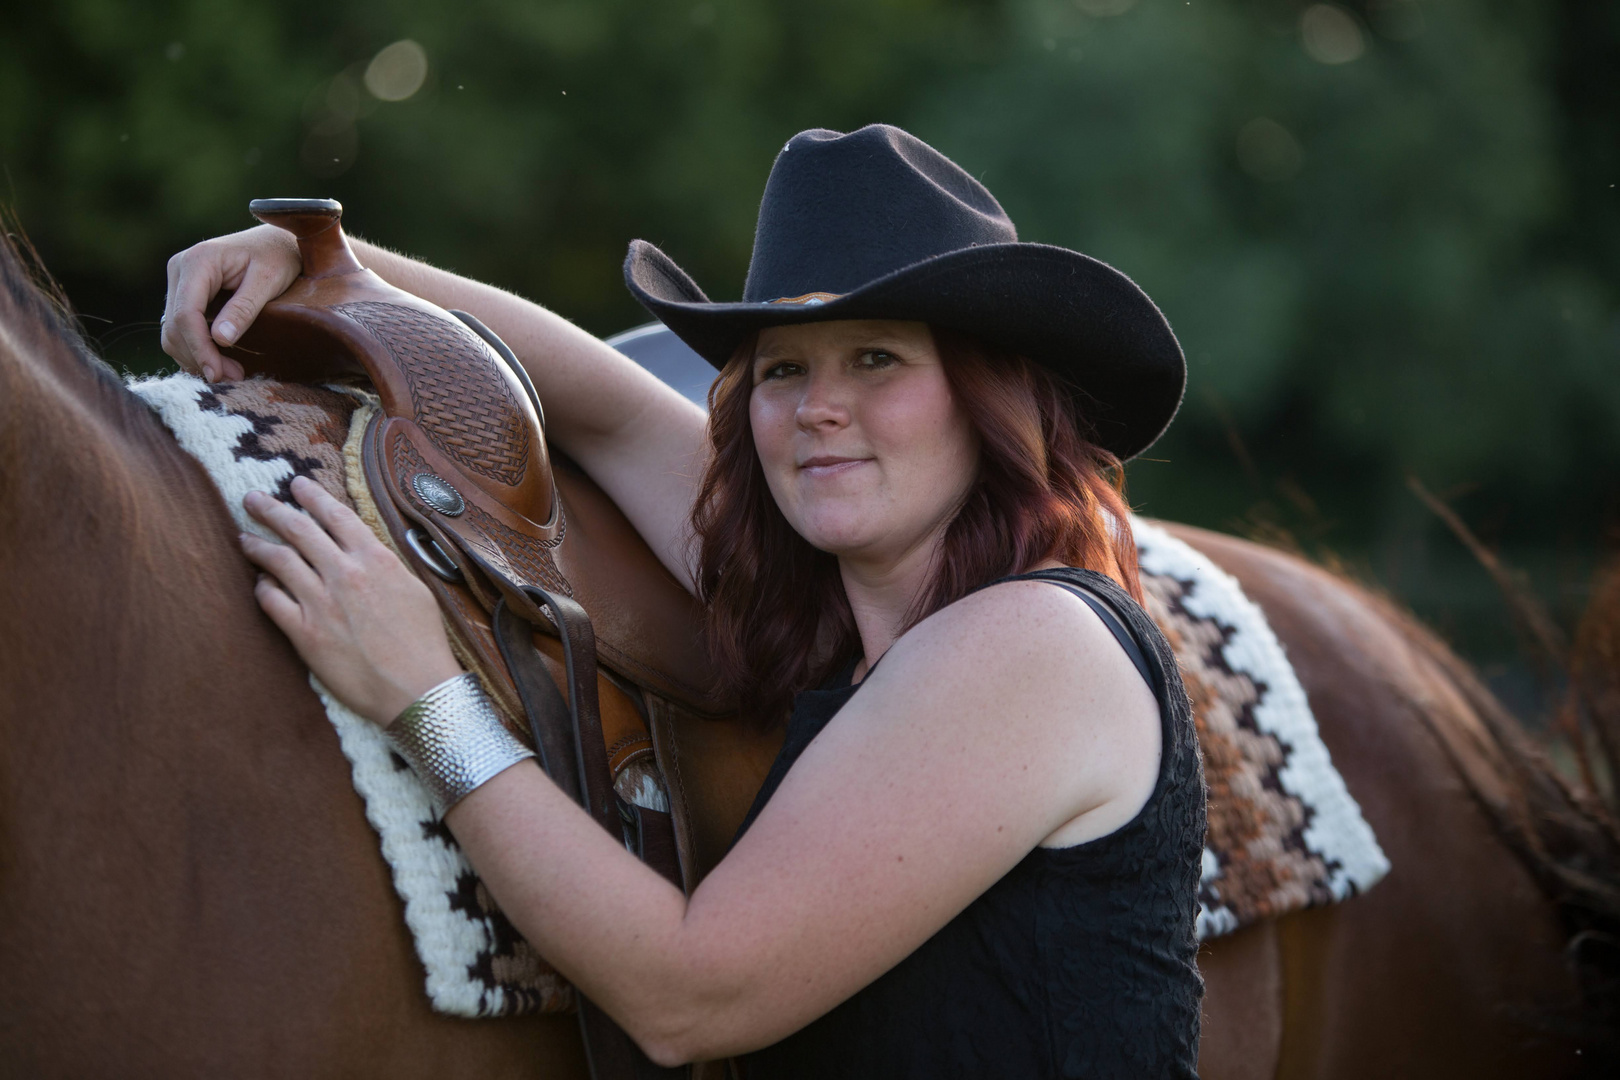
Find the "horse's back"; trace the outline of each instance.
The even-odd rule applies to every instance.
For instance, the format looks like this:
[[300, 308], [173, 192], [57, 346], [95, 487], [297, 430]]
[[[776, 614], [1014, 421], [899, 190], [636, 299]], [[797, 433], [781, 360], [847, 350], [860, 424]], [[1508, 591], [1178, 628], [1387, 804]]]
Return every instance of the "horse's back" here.
[[1303, 912], [1207, 945], [1201, 958], [1209, 987], [1203, 1067], [1209, 1080], [1252, 1075], [1257, 1060], [1275, 1056], [1277, 1077], [1544, 1076], [1568, 1074], [1581, 1064], [1574, 1041], [1549, 1034], [1576, 1017], [1579, 991], [1563, 958], [1565, 935], [1552, 905], [1482, 809], [1477, 785], [1508, 782], [1480, 719], [1444, 669], [1413, 641], [1391, 608], [1341, 578], [1272, 549], [1202, 530], [1174, 526], [1173, 531], [1233, 575], [1264, 612], [1300, 677], [1333, 760], [1394, 866], [1378, 887], [1345, 903]]

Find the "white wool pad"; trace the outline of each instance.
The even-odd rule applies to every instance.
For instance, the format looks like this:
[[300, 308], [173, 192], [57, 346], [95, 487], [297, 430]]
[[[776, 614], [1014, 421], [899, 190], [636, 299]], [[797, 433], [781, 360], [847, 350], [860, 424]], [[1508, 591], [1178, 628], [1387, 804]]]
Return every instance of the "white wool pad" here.
[[[1280, 788], [1303, 807], [1305, 823], [1298, 838], [1322, 871], [1328, 901], [1344, 900], [1372, 887], [1388, 873], [1391, 865], [1330, 757], [1305, 692], [1281, 644], [1259, 607], [1244, 594], [1237, 581], [1198, 551], [1152, 522], [1137, 518], [1132, 521], [1142, 574], [1174, 579], [1178, 586], [1180, 604], [1188, 613], [1218, 626], [1226, 643], [1219, 650], [1226, 669], [1248, 678], [1258, 696], [1246, 711], [1257, 731], [1272, 737], [1284, 758], [1273, 771]], [[1244, 924], [1232, 907], [1222, 902], [1221, 881], [1230, 854], [1205, 847], [1197, 929], [1201, 940], [1226, 934]], [[1212, 816], [1222, 809], [1212, 805]]]

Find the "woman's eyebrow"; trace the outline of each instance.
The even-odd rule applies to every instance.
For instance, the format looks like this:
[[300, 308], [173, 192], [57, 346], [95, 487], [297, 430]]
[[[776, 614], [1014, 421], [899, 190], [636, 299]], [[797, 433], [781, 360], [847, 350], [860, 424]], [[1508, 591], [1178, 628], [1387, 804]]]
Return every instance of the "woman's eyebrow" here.
[[[924, 348], [922, 342], [902, 336], [874, 335], [852, 335], [846, 339], [828, 343], [830, 350], [835, 353], [861, 353], [873, 351], [889, 351], [904, 354], [912, 354]], [[779, 363], [786, 361], [803, 362], [803, 351], [789, 346], [764, 346], [757, 348], [753, 360], [754, 365]]]
[[750, 380], [757, 383], [762, 380], [774, 369], [784, 364], [802, 364], [795, 353], [785, 350], [770, 352], [757, 352], [748, 370]]
[[919, 342], [898, 338], [870, 338], [845, 347], [848, 351], [857, 353], [878, 352], [887, 352], [906, 357], [913, 356], [924, 351], [924, 346]]

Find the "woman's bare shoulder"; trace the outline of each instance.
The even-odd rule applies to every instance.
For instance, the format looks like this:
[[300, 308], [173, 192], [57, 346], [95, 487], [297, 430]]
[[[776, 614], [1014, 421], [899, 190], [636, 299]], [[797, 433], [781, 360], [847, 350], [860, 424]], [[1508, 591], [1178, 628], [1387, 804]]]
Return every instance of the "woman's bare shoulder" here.
[[1119, 677], [1141, 682], [1135, 668], [1101, 619], [1083, 600], [1054, 582], [1028, 579], [999, 582], [975, 591], [922, 620], [895, 643], [893, 667], [917, 667], [919, 673], [970, 658], [986, 677], [1018, 682], [1030, 673], [1049, 676]]
[[973, 746], [975, 755], [986, 768], [1043, 792], [1048, 824], [1040, 842], [1045, 846], [1065, 846], [1102, 836], [1130, 819], [1149, 798], [1156, 782], [1162, 739], [1158, 704], [1153, 692], [1106, 624], [1081, 598], [1049, 581], [1023, 580], [994, 584], [942, 609], [904, 635], [874, 672], [871, 704], [877, 712], [909, 716], [929, 738], [942, 738]]

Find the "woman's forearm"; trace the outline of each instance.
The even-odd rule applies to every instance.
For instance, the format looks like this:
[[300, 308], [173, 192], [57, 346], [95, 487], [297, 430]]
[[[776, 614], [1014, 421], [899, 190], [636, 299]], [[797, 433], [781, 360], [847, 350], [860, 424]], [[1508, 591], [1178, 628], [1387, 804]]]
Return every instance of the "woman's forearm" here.
[[350, 241], [361, 263], [395, 286], [446, 308], [466, 310], [478, 317], [509, 345], [528, 371], [547, 409], [548, 435], [575, 456], [595, 442], [615, 439], [661, 384], [642, 369], [572, 323], [540, 305], [492, 285], [478, 282], [353, 237]]
[[527, 940], [590, 998], [610, 1013], [653, 1059], [671, 1064], [714, 1052], [727, 1018], [736, 1020], [734, 975], [701, 931], [687, 922], [687, 902], [681, 892], [632, 856], [532, 766], [516, 766], [476, 790], [450, 812], [446, 820], [493, 895]]

